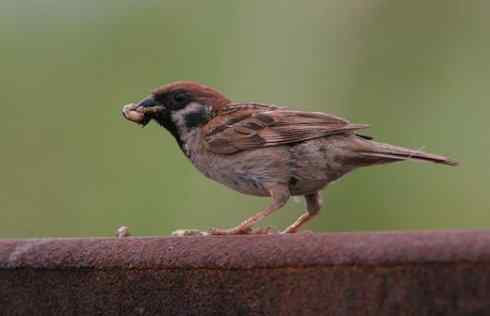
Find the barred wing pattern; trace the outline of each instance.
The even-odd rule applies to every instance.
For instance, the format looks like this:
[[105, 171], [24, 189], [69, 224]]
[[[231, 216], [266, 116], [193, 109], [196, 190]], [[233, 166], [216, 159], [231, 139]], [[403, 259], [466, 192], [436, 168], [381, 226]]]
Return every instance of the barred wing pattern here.
[[234, 104], [221, 111], [215, 118], [208, 123], [204, 131], [204, 135], [209, 151], [220, 154], [232, 154], [244, 150], [289, 144], [336, 134], [349, 133], [369, 126], [364, 124], [353, 124], [346, 120], [326, 113], [293, 111], [271, 105], [249, 103], [251, 104]]

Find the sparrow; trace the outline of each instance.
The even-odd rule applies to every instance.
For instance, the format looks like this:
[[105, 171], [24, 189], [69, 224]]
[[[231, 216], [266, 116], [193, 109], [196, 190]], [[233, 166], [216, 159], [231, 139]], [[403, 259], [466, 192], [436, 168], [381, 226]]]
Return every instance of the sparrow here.
[[359, 134], [360, 130], [367, 128], [367, 124], [354, 124], [343, 118], [328, 113], [296, 111], [275, 105], [252, 102], [233, 102], [216, 89], [191, 81], [177, 81], [157, 88], [151, 95], [138, 102], [125, 105], [122, 110], [123, 117], [144, 127], [151, 121], [155, 121], [171, 134], [184, 154], [200, 172], [207, 177], [241, 193], [256, 196], [270, 197], [271, 203], [264, 209], [232, 228], [226, 229], [212, 228], [208, 233], [222, 235], [251, 233], [255, 224], [285, 205], [291, 196], [304, 196], [307, 210], [282, 233], [293, 233], [318, 214], [321, 207], [320, 191], [333, 182], [357, 168], [409, 160], [417, 160], [455, 166], [457, 162], [442, 156], [374, 141], [371, 137]]

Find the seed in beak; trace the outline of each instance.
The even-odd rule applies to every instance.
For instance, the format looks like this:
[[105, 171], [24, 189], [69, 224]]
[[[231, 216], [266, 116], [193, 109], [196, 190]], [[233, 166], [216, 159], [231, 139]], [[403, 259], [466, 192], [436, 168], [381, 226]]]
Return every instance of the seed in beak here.
[[128, 104], [123, 107], [122, 113], [125, 118], [130, 121], [137, 123], [143, 123], [145, 119], [145, 114], [136, 110], [136, 105], [134, 104]]

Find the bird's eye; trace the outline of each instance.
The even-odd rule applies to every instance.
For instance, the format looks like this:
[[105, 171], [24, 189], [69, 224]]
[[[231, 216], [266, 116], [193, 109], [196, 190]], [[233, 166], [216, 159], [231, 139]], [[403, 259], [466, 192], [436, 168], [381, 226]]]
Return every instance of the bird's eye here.
[[188, 98], [187, 99], [187, 94], [184, 92], [176, 92], [173, 97], [175, 102], [179, 104], [185, 103]]

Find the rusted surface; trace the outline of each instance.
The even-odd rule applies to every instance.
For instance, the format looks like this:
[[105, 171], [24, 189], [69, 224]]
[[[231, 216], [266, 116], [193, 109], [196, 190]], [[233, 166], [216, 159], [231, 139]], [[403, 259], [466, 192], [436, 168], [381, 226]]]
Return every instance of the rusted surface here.
[[450, 232], [311, 234], [210, 237], [178, 237], [156, 238], [5, 240], [0, 241], [0, 315], [7, 315], [461, 315], [490, 315], [490, 231], [454, 231]]

